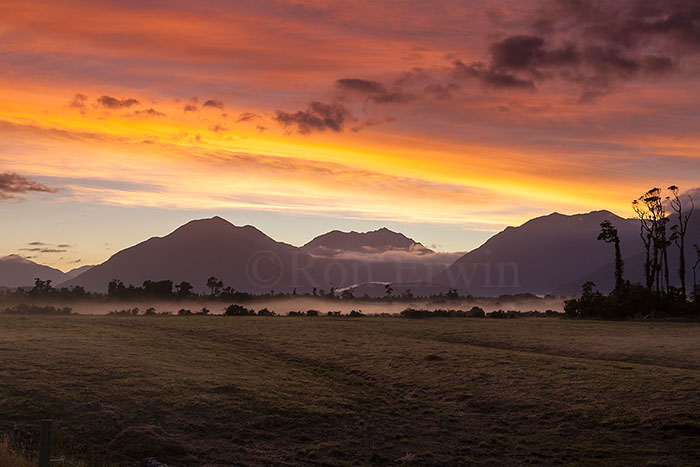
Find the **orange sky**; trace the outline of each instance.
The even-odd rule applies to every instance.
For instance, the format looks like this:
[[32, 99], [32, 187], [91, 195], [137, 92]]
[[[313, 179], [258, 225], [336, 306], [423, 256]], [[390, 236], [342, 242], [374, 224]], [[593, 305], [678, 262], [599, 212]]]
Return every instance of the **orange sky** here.
[[[651, 22], [681, 12], [687, 2], [678, 1], [666, 12], [641, 13], [633, 0], [612, 11], [568, 12], [560, 1], [519, 2], [437, 2], [427, 11], [423, 2], [354, 2], [316, 1], [260, 2], [0, 2], [0, 135], [0, 173], [12, 172], [57, 190], [0, 197], [0, 209], [13, 221], [0, 250], [0, 254], [21, 253], [29, 241], [72, 245], [60, 254], [39, 253], [35, 260], [62, 268], [105, 260], [115, 250], [153, 235], [162, 235], [189, 218], [218, 213], [237, 224], [255, 224], [279, 240], [300, 244], [331, 228], [365, 229], [388, 225], [440, 250], [468, 250], [498, 230], [553, 211], [573, 213], [605, 208], [630, 216], [630, 200], [653, 185], [695, 187], [699, 178], [696, 54], [700, 48], [688, 31], [648, 27]], [[625, 25], [624, 34], [593, 34], [610, 19]], [[131, 228], [128, 234], [112, 227], [114, 216]]]

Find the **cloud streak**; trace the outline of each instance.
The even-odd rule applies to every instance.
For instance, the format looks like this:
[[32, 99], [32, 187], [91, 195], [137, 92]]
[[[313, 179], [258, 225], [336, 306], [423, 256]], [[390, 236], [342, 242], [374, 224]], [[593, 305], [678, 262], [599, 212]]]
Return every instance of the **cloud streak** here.
[[17, 195], [24, 194], [31, 192], [56, 193], [57, 189], [49, 187], [19, 174], [12, 172], [6, 172], [4, 173], [0, 173], [0, 200], [13, 199], [19, 198]]

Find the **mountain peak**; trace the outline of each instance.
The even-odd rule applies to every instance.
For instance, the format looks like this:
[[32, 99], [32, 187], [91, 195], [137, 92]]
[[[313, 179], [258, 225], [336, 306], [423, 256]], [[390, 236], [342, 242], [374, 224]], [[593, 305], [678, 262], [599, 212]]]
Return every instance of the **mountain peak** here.
[[346, 232], [334, 230], [315, 238], [302, 247], [305, 251], [318, 256], [335, 256], [345, 253], [382, 253], [394, 251], [414, 252], [420, 254], [433, 253], [433, 251], [426, 248], [421, 244], [406, 236], [401, 233], [392, 231], [385, 226], [378, 229], [365, 232], [358, 232], [354, 231]]

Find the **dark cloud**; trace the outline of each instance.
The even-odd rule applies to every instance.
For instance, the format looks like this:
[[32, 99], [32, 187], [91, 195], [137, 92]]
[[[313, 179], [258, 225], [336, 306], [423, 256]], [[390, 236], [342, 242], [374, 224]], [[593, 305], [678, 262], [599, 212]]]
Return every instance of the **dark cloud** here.
[[695, 58], [700, 52], [700, 3], [696, 0], [671, 0], [660, 2], [645, 0], [546, 0], [535, 13], [531, 33], [511, 35], [493, 43], [489, 46], [490, 62], [481, 69], [503, 76], [509, 75], [519, 81], [540, 82], [553, 79], [562, 79], [578, 86], [581, 101], [590, 101], [605, 95], [630, 80], [656, 76], [673, 72], [685, 61]]
[[378, 93], [382, 93], [386, 92], [384, 87], [380, 82], [354, 78], [344, 78], [336, 81], [336, 86], [342, 89], [368, 94]]
[[244, 122], [252, 120], [257, 118], [261, 118], [256, 114], [251, 112], [245, 112], [240, 114], [237, 120], [237, 122]]
[[17, 198], [16, 195], [29, 192], [38, 192], [55, 193], [57, 190], [32, 180], [28, 178], [13, 172], [6, 172], [4, 173], [0, 173], [0, 200], [7, 199]]
[[227, 130], [227, 128], [221, 124], [217, 124], [209, 128], [211, 129], [209, 130], [213, 131], [217, 133], [222, 132]]
[[135, 111], [134, 114], [139, 116], [152, 117], [161, 117], [165, 116], [165, 113], [156, 110], [152, 108], [147, 109]]
[[68, 248], [72, 245], [66, 244], [60, 244], [56, 246], [59, 248]]
[[223, 109], [224, 108], [224, 104], [222, 101], [214, 99], [210, 99], [212, 100], [208, 100], [203, 103], [203, 107], [210, 107], [219, 109]]
[[490, 51], [492, 58], [491, 65], [494, 69], [505, 70], [532, 70], [536, 67], [543, 66], [560, 66], [576, 64], [580, 61], [580, 53], [572, 43], [564, 44], [561, 48], [545, 49], [545, 41], [542, 37], [527, 35], [519, 35], [509, 37], [490, 46]]
[[342, 91], [346, 91], [361, 94], [367, 96], [367, 99], [380, 104], [409, 102], [416, 98], [413, 94], [407, 93], [402, 90], [400, 86], [396, 84], [388, 89], [380, 82], [356, 78], [344, 78], [336, 81], [336, 87]]
[[198, 110], [198, 108], [196, 105], [192, 104], [188, 104], [182, 109], [186, 112], [190, 112]]
[[24, 251], [40, 253], [62, 253], [67, 251], [66, 249], [48, 248], [22, 248], [19, 250]]
[[467, 65], [458, 59], [453, 61], [453, 72], [454, 76], [460, 79], [476, 79], [484, 85], [491, 88], [504, 89], [527, 90], [531, 91], [535, 89], [535, 85], [532, 79], [523, 78], [519, 77], [514, 74], [495, 69], [492, 67], [486, 67], [482, 62], [477, 62]]
[[256, 129], [260, 132], [263, 132], [267, 130], [268, 128], [264, 126], [260, 125], [256, 125]]
[[73, 98], [69, 105], [69, 107], [73, 108], [84, 109], [86, 106], [87, 96], [86, 96], [82, 94], [78, 93]]
[[128, 108], [135, 105], [139, 104], [139, 100], [132, 98], [119, 99], [111, 96], [104, 95], [97, 99], [97, 102], [105, 108], [113, 109]]
[[346, 107], [339, 103], [335, 102], [328, 104], [316, 101], [309, 103], [307, 110], [294, 112], [292, 113], [278, 110], [273, 118], [276, 122], [285, 127], [295, 127], [298, 132], [302, 134], [308, 134], [314, 131], [321, 131], [329, 130], [337, 132], [342, 131], [346, 123], [352, 119], [352, 115]]
[[28, 245], [33, 246], [45, 246], [46, 244], [42, 242], [36, 241], [28, 243]]

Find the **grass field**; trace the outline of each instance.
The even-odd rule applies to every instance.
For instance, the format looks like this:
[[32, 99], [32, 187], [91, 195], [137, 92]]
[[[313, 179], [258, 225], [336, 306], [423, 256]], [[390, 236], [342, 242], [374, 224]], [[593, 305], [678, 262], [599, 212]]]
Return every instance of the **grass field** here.
[[697, 465], [700, 458], [700, 324], [575, 322], [553, 319], [479, 319], [321, 318], [134, 317], [84, 316], [52, 317], [0, 316], [0, 432], [35, 449], [40, 418], [55, 419], [54, 455], [64, 455], [76, 465], [130, 465], [148, 456], [177, 465], [338, 465], [403, 464], [407, 465], [534, 464]]

